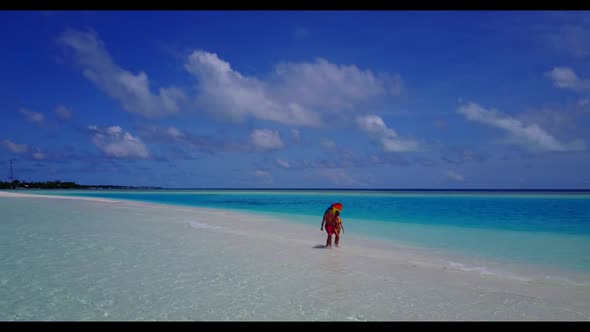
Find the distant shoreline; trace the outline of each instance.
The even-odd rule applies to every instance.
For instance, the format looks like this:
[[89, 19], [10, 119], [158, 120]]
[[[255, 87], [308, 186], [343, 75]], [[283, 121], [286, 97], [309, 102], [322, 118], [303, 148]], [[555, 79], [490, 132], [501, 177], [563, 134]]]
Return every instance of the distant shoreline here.
[[590, 193], [590, 189], [406, 189], [364, 189], [342, 188], [172, 188], [148, 186], [113, 186], [105, 185], [85, 186], [78, 188], [24, 188], [2, 189], [6, 190], [74, 190], [120, 190], [189, 190], [204, 191], [208, 190], [223, 191], [344, 191], [367, 192], [571, 192]]

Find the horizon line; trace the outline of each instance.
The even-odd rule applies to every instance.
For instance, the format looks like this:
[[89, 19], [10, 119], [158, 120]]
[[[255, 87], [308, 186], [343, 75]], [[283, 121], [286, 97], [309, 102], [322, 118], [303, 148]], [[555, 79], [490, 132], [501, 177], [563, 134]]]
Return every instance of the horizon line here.
[[[563, 188], [479, 188], [287, 188], [289, 187], [279, 188], [241, 187], [165, 187], [146, 185], [142, 186], [122, 185], [82, 185], [89, 187], [95, 186], [98, 187], [105, 187], [109, 186], [118, 187], [125, 187], [142, 189], [169, 190], [293, 190], [300, 191], [304, 190], [321, 191], [335, 191], [333, 190], [342, 191], [590, 191], [590, 188], [579, 189]], [[62, 189], [65, 190], [81, 190], [77, 188], [72, 188], [70, 189]], [[34, 190], [38, 188], [30, 188]], [[54, 189], [46, 189], [50, 191]]]

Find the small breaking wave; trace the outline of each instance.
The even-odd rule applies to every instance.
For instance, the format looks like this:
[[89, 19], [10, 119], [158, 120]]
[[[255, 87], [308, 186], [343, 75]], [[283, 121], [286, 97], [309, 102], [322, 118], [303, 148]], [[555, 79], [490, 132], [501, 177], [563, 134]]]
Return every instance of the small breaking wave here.
[[590, 287], [590, 281], [582, 280], [575, 280], [571, 278], [563, 276], [551, 275], [539, 271], [537, 272], [530, 272], [531, 276], [527, 277], [513, 273], [502, 271], [504, 272], [493, 271], [484, 266], [470, 266], [460, 263], [450, 261], [449, 266], [453, 269], [468, 272], [477, 272], [481, 275], [485, 275], [508, 279], [516, 280], [526, 282], [537, 282], [557, 284], [569, 286], [586, 287]]
[[543, 278], [546, 281], [560, 284], [571, 285], [581, 287], [590, 287], [590, 282], [588, 282], [576, 281], [566, 277], [545, 275]]
[[225, 228], [217, 226], [213, 226], [208, 224], [192, 220], [185, 220], [186, 223], [191, 227], [195, 229], [207, 229], [221, 231], [225, 230]]
[[512, 273], [491, 271], [485, 266], [468, 266], [464, 264], [450, 261], [449, 266], [454, 269], [467, 272], [477, 272], [481, 275], [485, 275], [498, 277], [528, 282], [533, 280], [532, 279], [520, 276]]

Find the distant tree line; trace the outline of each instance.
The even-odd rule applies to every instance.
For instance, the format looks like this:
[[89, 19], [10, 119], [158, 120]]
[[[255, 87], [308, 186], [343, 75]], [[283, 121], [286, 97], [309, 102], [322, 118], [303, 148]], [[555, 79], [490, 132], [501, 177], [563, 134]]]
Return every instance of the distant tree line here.
[[15, 180], [11, 182], [4, 182], [0, 181], [0, 189], [162, 189], [159, 187], [146, 186], [144, 187], [125, 186], [103, 185], [81, 185], [74, 182], [51, 181], [43, 182], [30, 182]]

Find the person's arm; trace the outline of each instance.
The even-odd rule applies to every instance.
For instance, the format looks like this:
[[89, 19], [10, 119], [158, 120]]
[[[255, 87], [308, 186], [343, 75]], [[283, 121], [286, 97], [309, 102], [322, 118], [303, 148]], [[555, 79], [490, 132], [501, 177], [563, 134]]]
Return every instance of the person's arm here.
[[321, 229], [323, 232], [324, 224], [326, 219], [326, 215], [324, 214], [321, 225]]
[[341, 220], [340, 226], [342, 230], [342, 234], [344, 231], [344, 229], [342, 221]]

